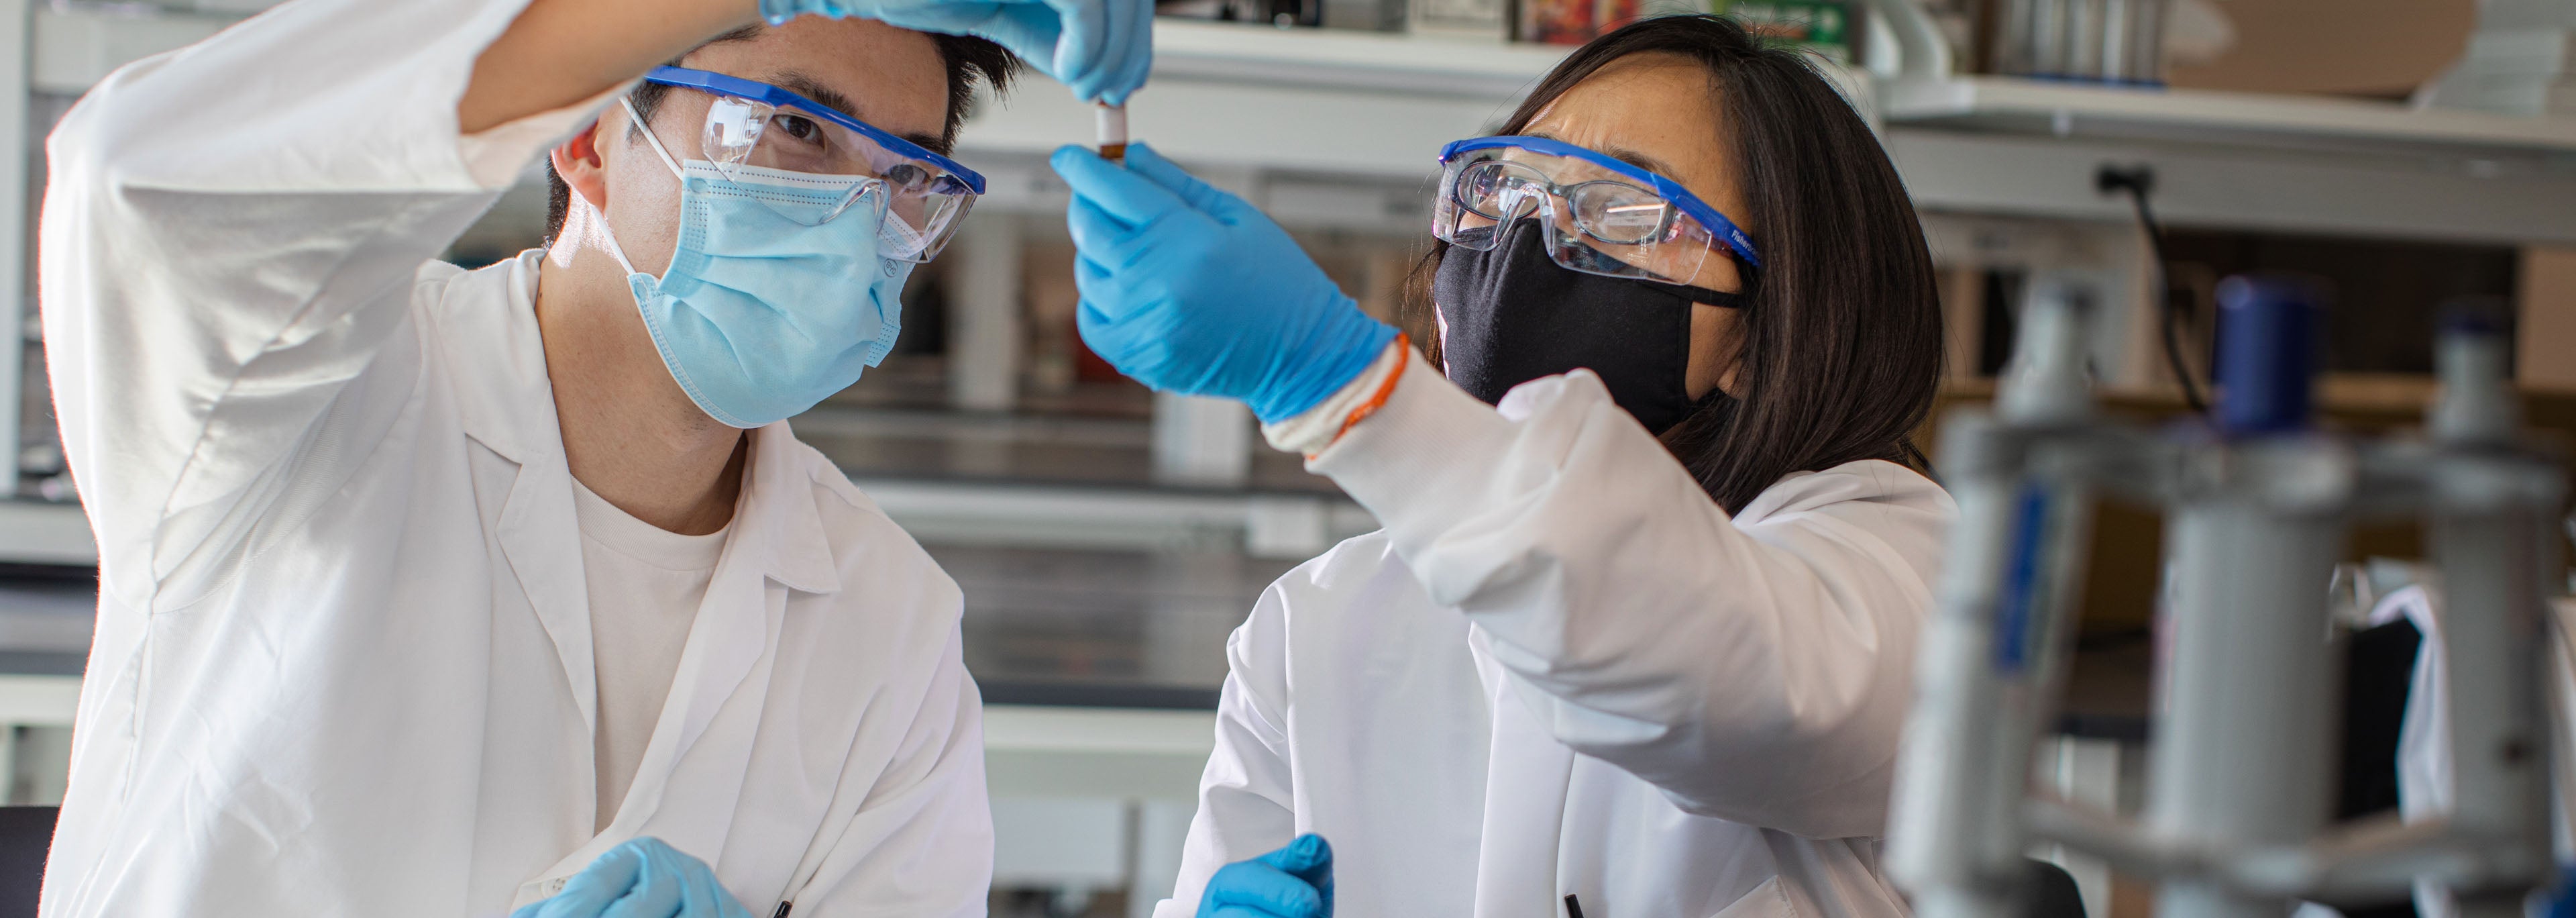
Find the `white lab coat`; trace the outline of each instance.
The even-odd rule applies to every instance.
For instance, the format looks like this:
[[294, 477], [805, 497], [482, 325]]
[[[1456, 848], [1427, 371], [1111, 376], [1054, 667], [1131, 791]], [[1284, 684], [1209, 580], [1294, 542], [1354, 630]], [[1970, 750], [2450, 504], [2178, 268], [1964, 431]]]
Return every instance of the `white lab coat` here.
[[1156, 911], [1163, 918], [1191, 915], [1215, 869], [1317, 831], [1335, 846], [1338, 911], [1352, 915], [1559, 916], [1570, 892], [1589, 918], [1904, 915], [1906, 907], [1878, 870], [1878, 853], [1916, 642], [1954, 503], [1930, 480], [1890, 462], [1862, 461], [1783, 479], [1730, 519], [1587, 372], [1535, 381], [1513, 391], [1497, 414], [1416, 362], [1383, 409], [1313, 461], [1376, 514], [1387, 529], [1350, 540], [1274, 583], [1229, 643], [1231, 669], [1175, 896]]
[[594, 653], [571, 487], [533, 311], [539, 252], [471, 273], [431, 260], [529, 164], [608, 97], [460, 139], [454, 109], [477, 53], [519, 13], [521, 0], [296, 0], [200, 44], [120, 69], [67, 115], [51, 140], [40, 271], [43, 325], [66, 448], [102, 551], [100, 613], [79, 709], [69, 790], [45, 879], [44, 916], [492, 916], [539, 898], [614, 842], [650, 834], [702, 859], [756, 915], [792, 897], [796, 916], [982, 914], [991, 858], [977, 692], [962, 665], [957, 587], [913, 541], [782, 423], [755, 433], [744, 498], [631, 791], [606, 831], [594, 833]]

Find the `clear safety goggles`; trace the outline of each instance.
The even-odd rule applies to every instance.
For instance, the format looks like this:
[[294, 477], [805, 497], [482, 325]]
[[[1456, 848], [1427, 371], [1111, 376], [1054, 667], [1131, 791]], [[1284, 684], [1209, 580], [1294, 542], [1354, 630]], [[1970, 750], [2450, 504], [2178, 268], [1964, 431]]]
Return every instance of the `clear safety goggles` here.
[[1561, 266], [1586, 273], [1706, 287], [1698, 278], [1712, 255], [1730, 256], [1752, 269], [1762, 266], [1750, 237], [1726, 217], [1674, 181], [1599, 152], [1547, 138], [1498, 135], [1452, 142], [1441, 150], [1442, 178], [1434, 216], [1434, 236], [1451, 244], [1488, 252], [1501, 242], [1503, 227], [1526, 218], [1540, 223], [1551, 259]]
[[895, 260], [926, 263], [940, 252], [986, 184], [984, 177], [951, 159], [784, 88], [709, 71], [664, 66], [648, 72], [646, 82], [702, 92], [707, 105], [701, 142], [702, 156], [726, 178], [744, 186], [792, 189], [792, 193], [756, 196], [779, 214], [804, 225], [819, 225], [853, 211], [880, 222], [881, 256]]

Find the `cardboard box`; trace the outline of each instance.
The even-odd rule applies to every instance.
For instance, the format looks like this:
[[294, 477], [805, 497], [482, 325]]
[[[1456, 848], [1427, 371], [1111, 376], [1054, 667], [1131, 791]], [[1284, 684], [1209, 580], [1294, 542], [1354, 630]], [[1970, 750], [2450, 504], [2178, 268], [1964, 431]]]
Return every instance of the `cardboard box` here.
[[2534, 246], [2524, 248], [2518, 286], [2516, 383], [2526, 391], [2576, 392], [2576, 247]]
[[[2401, 99], [2447, 70], [2462, 54], [2473, 31], [2480, 27], [2476, 0], [2213, 0], [2216, 8], [2233, 22], [2236, 44], [2207, 62], [2173, 62], [2167, 70], [2168, 83], [2174, 87], [2283, 93], [2318, 93]], [[2569, 0], [2532, 0], [2574, 9]]]

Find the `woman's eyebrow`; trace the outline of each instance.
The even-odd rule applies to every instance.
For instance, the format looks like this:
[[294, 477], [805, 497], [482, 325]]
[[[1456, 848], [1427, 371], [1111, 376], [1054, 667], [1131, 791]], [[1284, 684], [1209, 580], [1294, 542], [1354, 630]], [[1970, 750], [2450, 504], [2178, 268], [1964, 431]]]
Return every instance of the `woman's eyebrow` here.
[[1629, 149], [1618, 147], [1605, 147], [1600, 152], [1657, 175], [1669, 178], [1674, 176], [1674, 170], [1668, 165], [1648, 155]]
[[[1674, 172], [1670, 166], [1651, 156], [1623, 147], [1609, 146], [1596, 149], [1600, 153], [1666, 178], [1674, 178]], [[1568, 142], [1544, 131], [1526, 130], [1520, 136]]]

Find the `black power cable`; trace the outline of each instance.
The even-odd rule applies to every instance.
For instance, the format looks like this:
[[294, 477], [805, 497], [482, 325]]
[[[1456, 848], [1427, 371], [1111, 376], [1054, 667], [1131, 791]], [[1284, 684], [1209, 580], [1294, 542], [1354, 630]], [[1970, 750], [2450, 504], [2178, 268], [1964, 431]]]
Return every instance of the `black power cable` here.
[[2100, 193], [2126, 193], [2132, 201], [2137, 218], [2149, 240], [2154, 263], [2159, 315], [2158, 320], [2166, 359], [2181, 388], [2185, 402], [2195, 414], [2205, 414], [2209, 411], [2197, 383], [2183, 358], [2178, 329], [2179, 317], [2170, 289], [2163, 230], [2151, 212], [2149, 200], [2155, 181], [2153, 169], [2144, 165], [2128, 169], [2105, 165], [2096, 172], [2096, 187]]

